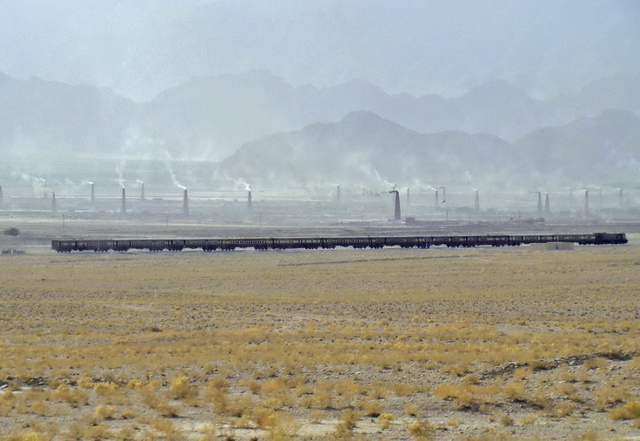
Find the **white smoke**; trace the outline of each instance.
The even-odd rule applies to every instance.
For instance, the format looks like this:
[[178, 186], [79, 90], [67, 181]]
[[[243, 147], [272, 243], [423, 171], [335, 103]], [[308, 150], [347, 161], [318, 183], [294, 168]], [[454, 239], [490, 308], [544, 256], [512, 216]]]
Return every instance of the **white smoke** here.
[[125, 186], [126, 181], [123, 176], [125, 167], [126, 167], [126, 161], [127, 160], [123, 159], [117, 164], [116, 168], [116, 172], [118, 175], [118, 183], [121, 188], [124, 188]]
[[44, 194], [47, 196], [50, 190], [47, 186], [47, 180], [42, 178], [33, 176], [26, 173], [22, 173], [22, 179], [27, 182], [31, 184], [35, 195], [40, 195]]
[[161, 155], [161, 159], [169, 175], [173, 185], [182, 190], [186, 190], [188, 188], [181, 184], [177, 178], [176, 174], [173, 169], [172, 162], [172, 158], [169, 152], [163, 149], [158, 149]]

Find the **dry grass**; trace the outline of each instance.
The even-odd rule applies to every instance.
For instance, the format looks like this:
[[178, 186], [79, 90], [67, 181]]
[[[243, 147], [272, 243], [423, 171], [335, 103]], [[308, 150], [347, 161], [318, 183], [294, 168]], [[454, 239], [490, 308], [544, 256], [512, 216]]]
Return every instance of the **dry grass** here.
[[523, 249], [312, 251], [155, 254], [151, 253], [24, 256], [2, 260], [0, 295], [0, 386], [0, 439], [201, 439], [402, 439], [497, 438], [521, 439], [581, 436], [573, 430], [575, 416], [586, 416], [593, 426], [580, 425], [580, 433], [608, 434], [613, 428], [620, 437], [635, 430], [640, 379], [637, 295], [640, 290], [640, 249], [632, 246], [617, 248], [580, 248], [570, 252], [533, 252]]

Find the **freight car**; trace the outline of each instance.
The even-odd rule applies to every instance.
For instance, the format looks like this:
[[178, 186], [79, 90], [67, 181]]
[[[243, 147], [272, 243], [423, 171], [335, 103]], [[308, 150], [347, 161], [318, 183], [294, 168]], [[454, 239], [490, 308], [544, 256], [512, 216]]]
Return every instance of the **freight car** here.
[[582, 245], [612, 245], [628, 243], [625, 233], [593, 233], [591, 234], [529, 235], [483, 235], [461, 236], [401, 236], [298, 238], [221, 238], [199, 239], [143, 239], [93, 240], [52, 240], [52, 249], [59, 252], [84, 251], [106, 252], [110, 250], [124, 252], [130, 249], [146, 249], [152, 251], [180, 251], [184, 249], [201, 249], [205, 251], [226, 250], [233, 250], [237, 248], [253, 248], [257, 250], [280, 249], [332, 249], [338, 247], [369, 248], [381, 248], [387, 246], [397, 246], [405, 248], [428, 248], [432, 246], [463, 247], [488, 246], [518, 246], [524, 244], [556, 242], [576, 243]]

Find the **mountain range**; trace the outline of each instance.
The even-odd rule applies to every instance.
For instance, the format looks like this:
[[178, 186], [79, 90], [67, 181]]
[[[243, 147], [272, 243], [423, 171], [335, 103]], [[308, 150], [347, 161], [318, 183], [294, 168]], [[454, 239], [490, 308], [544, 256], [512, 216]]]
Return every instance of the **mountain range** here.
[[336, 123], [319, 123], [307, 126], [303, 130], [273, 135], [244, 145], [238, 151], [221, 162], [220, 166], [226, 173], [263, 186], [312, 186], [329, 182], [353, 185], [373, 185], [390, 187], [397, 184], [431, 186], [444, 182], [467, 185], [472, 188], [501, 186], [530, 187], [585, 185], [636, 186], [640, 167], [640, 117], [626, 110], [609, 110], [596, 117], [583, 118], [561, 127], [539, 129], [511, 144], [494, 135], [478, 134], [472, 135], [458, 130], [421, 134], [366, 111], [352, 112]]
[[457, 176], [470, 181], [516, 179], [524, 173], [533, 181], [543, 182], [551, 176], [557, 181], [606, 182], [637, 180], [639, 154], [640, 75], [617, 75], [592, 82], [579, 91], [544, 101], [535, 99], [505, 81], [491, 81], [454, 98], [430, 95], [391, 94], [360, 79], [324, 89], [308, 85], [295, 87], [265, 71], [250, 71], [240, 74], [226, 74], [193, 79], [163, 92], [147, 102], [137, 103], [106, 88], [72, 85], [38, 79], [19, 80], [0, 74], [0, 150], [5, 157], [61, 156], [166, 159], [200, 159], [220, 161], [223, 171], [268, 185], [325, 181], [372, 180], [398, 182]]

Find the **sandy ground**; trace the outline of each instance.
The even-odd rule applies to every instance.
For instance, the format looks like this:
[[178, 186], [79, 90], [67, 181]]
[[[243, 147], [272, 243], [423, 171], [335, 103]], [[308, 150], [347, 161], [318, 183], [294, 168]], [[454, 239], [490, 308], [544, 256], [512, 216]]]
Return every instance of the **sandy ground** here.
[[566, 251], [533, 250], [529, 247], [460, 249], [314, 250], [156, 253], [56, 254], [49, 249], [44, 232], [30, 224], [28, 237], [12, 244], [27, 254], [0, 256], [0, 431], [2, 440], [17, 439], [372, 439], [376, 440], [447, 439], [640, 439], [639, 405], [640, 238], [632, 232], [627, 246], [579, 247]]

